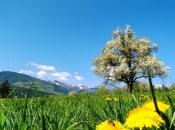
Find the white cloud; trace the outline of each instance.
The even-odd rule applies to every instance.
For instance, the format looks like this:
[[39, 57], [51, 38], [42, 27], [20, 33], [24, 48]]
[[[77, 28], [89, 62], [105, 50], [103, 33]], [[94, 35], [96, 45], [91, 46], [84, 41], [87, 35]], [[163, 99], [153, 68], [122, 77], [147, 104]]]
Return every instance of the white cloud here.
[[52, 73], [51, 76], [57, 78], [55, 79], [64, 80], [68, 80], [68, 77], [72, 76], [67, 72], [63, 72], [59, 73], [60, 72], [54, 72], [56, 73]]
[[43, 71], [40, 71], [36, 73], [37, 77], [42, 78], [48, 74], [46, 72], [42, 70]]
[[61, 72], [61, 74], [66, 76], [70, 76], [70, 73], [66, 72]]
[[84, 78], [80, 76], [76, 76], [74, 77], [78, 80], [83, 80]]
[[34, 74], [34, 72], [29, 70], [19, 70], [18, 73], [29, 74]]
[[41, 70], [45, 70], [56, 71], [56, 68], [53, 66], [48, 66], [40, 64], [39, 64], [32, 62], [28, 62], [27, 65], [34, 66], [40, 69]]
[[78, 72], [75, 72], [75, 75], [78, 75]]
[[[50, 66], [34, 63], [36, 62], [28, 62], [26, 65], [35, 67], [39, 69], [39, 72], [35, 73], [31, 71], [32, 72], [28, 71], [20, 70], [19, 73], [23, 73], [30, 74], [28, 73], [33, 74], [35, 74], [36, 77], [44, 80], [56, 80], [60, 81], [58, 80], [70, 81], [72, 76], [71, 75], [69, 72], [58, 72], [54, 66]], [[77, 76], [75, 78], [78, 80], [82, 80], [85, 78], [78, 76], [78, 72], [73, 73]]]
[[65, 77], [60, 77], [57, 79], [61, 80], [65, 80], [65, 81], [69, 79]]

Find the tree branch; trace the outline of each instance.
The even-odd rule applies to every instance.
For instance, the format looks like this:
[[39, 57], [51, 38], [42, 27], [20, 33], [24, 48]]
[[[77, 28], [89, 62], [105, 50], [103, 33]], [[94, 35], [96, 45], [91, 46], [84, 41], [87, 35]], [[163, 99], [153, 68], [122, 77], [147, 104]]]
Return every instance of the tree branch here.
[[[148, 76], [144, 75], [143, 76], [135, 77], [133, 81], [135, 82], [137, 79], [142, 78], [148, 78]], [[151, 75], [152, 78], [155, 78], [153, 77], [155, 76]]]

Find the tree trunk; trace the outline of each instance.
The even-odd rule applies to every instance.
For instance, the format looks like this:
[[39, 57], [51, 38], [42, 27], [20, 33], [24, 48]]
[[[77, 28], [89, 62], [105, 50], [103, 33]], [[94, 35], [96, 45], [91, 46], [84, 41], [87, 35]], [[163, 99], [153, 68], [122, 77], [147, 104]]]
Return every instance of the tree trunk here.
[[132, 93], [133, 87], [132, 89], [133, 83], [127, 83], [128, 90], [127, 91], [127, 92]]

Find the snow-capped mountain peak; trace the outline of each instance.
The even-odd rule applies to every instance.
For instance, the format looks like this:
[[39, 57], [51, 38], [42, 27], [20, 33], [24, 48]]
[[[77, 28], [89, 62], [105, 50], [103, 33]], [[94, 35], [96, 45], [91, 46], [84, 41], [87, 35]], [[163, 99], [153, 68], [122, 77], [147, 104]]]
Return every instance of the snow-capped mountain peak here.
[[82, 90], [84, 89], [88, 89], [88, 87], [84, 85], [80, 84], [78, 84], [72, 87], [77, 88], [78, 88]]
[[69, 92], [74, 91], [78, 92], [78, 93], [83, 91], [87, 91], [90, 89], [86, 86], [81, 84], [71, 85], [69, 85], [65, 83], [55, 80], [56, 81], [51, 81], [51, 83], [61, 86], [67, 89]]

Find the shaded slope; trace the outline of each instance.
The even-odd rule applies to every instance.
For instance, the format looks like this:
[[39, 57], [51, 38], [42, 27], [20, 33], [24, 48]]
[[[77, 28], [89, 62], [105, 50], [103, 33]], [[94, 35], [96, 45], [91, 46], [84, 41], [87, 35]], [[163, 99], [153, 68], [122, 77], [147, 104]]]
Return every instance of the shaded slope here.
[[[14, 95], [18, 96], [25, 95], [30, 87], [32, 83], [34, 84], [41, 94], [42, 95], [46, 96], [49, 95], [60, 95], [67, 94], [68, 92], [68, 90], [63, 87], [49, 82], [32, 77], [27, 75], [14, 72], [6, 71], [2, 71], [4, 72], [0, 72], [0, 83], [1, 83], [6, 80], [8, 80], [11, 85], [13, 86], [10, 87], [15, 88], [13, 87], [17, 86], [19, 87], [14, 94]], [[33, 91], [32, 89], [31, 91]]]

